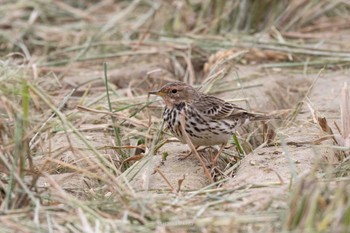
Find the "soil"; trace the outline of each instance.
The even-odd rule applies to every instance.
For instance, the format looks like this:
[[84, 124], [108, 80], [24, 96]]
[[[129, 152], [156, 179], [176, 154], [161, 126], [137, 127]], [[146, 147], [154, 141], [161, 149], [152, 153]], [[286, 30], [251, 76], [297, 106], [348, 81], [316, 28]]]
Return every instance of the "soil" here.
[[[255, 110], [275, 110], [281, 107], [295, 107], [298, 103], [302, 103], [302, 108], [294, 122], [284, 126], [275, 125], [277, 136], [276, 145], [258, 149], [247, 155], [240, 161], [240, 165], [235, 175], [224, 184], [224, 189], [243, 184], [263, 187], [273, 183], [277, 186], [265, 188], [249, 189], [253, 197], [260, 198], [267, 193], [279, 194], [287, 189], [289, 182], [295, 180], [299, 176], [310, 171], [319, 163], [337, 163], [336, 153], [326, 146], [333, 144], [332, 139], [323, 141], [320, 145], [311, 145], [314, 141], [325, 135], [319, 125], [312, 119], [316, 116], [326, 117], [331, 123], [334, 119], [339, 122], [340, 91], [348, 77], [341, 73], [325, 73], [320, 76], [316, 74], [306, 76], [302, 75], [290, 75], [279, 72], [267, 74], [262, 70], [248, 70], [243, 67], [241, 78], [247, 77], [257, 72], [262, 75], [246, 85], [263, 84], [259, 87], [241, 91], [244, 97], [249, 99], [250, 107]], [[196, 158], [192, 156], [180, 162], [178, 156], [189, 150], [187, 146], [180, 143], [167, 143], [153, 159], [152, 166], [160, 169], [163, 174], [173, 187], [177, 187], [178, 181], [186, 176], [180, 190], [195, 190], [210, 184], [206, 178], [202, 168]], [[133, 184], [136, 189], [144, 188], [145, 179], [149, 179], [147, 189], [156, 190], [170, 189], [162, 175], [156, 173], [146, 176], [144, 171], [137, 177]], [[170, 154], [167, 159], [160, 167], [161, 155], [164, 151]], [[221, 98], [231, 99], [239, 96], [225, 93]], [[266, 195], [266, 198], [271, 198], [271, 195]], [[333, 133], [337, 130], [333, 127]], [[314, 86], [311, 85], [315, 81]]]
[[[348, 79], [345, 72], [324, 71], [319, 78], [316, 74], [307, 75], [301, 74], [289, 74], [285, 71], [278, 70], [273, 72], [257, 67], [238, 66], [237, 70], [228, 75], [227, 79], [241, 89], [216, 95], [224, 99], [242, 99], [249, 100], [235, 103], [245, 108], [260, 112], [269, 112], [282, 109], [292, 109], [302, 102], [302, 108], [293, 122], [280, 120], [273, 121], [268, 124], [273, 127], [277, 135], [274, 144], [253, 150], [238, 162], [237, 171], [222, 184], [225, 189], [245, 185], [258, 187], [254, 189], [247, 189], [248, 195], [251, 199], [264, 199], [267, 203], [273, 197], [285, 194], [290, 181], [293, 181], [303, 174], [312, 171], [316, 163], [337, 163], [335, 152], [325, 146], [333, 144], [331, 139], [322, 141], [321, 145], [312, 145], [312, 142], [325, 135], [315, 120], [315, 116], [322, 116], [329, 120], [334, 132], [336, 132], [331, 122], [339, 119], [340, 92], [343, 85]], [[196, 157], [192, 155], [184, 160], [179, 160], [179, 156], [189, 152], [189, 146], [176, 142], [171, 142], [164, 145], [155, 156], [143, 159], [134, 166], [142, 166], [141, 172], [129, 176], [133, 188], [138, 191], [147, 190], [161, 191], [176, 190], [187, 191], [200, 189], [210, 184], [201, 166]], [[57, 135], [54, 143], [55, 148], [50, 147], [50, 142], [45, 146], [52, 158], [70, 163], [79, 167], [94, 166], [86, 163], [85, 158], [93, 157], [93, 153], [83, 144], [74, 138], [73, 133], [69, 133], [72, 139], [69, 143], [64, 135]], [[113, 141], [108, 134], [97, 131], [88, 133], [88, 137], [96, 148], [111, 145]], [[51, 177], [58, 182], [62, 182], [62, 175], [58, 173], [56, 162], [51, 163], [47, 159], [43, 160], [38, 155], [37, 160], [39, 165], [46, 161], [46, 166], [53, 166]], [[53, 152], [63, 148], [69, 147], [70, 143], [81, 156], [78, 158], [70, 152], [62, 153], [59, 158], [54, 156]], [[77, 177], [75, 186], [86, 190], [86, 183], [82, 178]], [[261, 124], [253, 124], [244, 130], [254, 131], [256, 127], [261, 127]], [[232, 155], [237, 154], [233, 146], [225, 151]], [[208, 153], [215, 154], [212, 150], [205, 150], [201, 155], [208, 158]], [[105, 152], [107, 157], [113, 157], [113, 149]], [[41, 177], [39, 183], [44, 184], [50, 182]], [[164, 162], [162, 158], [165, 151], [168, 155]], [[80, 125], [80, 129], [90, 127], [86, 125]], [[183, 180], [180, 188], [179, 180]], [[255, 202], [258, 206], [262, 202]], [[136, 76], [141, 74], [135, 72]], [[154, 172], [157, 167], [158, 172]], [[276, 185], [271, 187], [271, 183]], [[71, 172], [68, 168], [67, 173]]]

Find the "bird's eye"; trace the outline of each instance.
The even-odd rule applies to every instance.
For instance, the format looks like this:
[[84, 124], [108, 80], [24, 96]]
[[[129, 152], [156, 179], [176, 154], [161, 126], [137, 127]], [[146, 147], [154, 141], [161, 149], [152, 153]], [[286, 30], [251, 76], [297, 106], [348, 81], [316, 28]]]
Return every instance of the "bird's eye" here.
[[175, 93], [177, 93], [177, 91], [178, 90], [174, 89], [170, 92]]

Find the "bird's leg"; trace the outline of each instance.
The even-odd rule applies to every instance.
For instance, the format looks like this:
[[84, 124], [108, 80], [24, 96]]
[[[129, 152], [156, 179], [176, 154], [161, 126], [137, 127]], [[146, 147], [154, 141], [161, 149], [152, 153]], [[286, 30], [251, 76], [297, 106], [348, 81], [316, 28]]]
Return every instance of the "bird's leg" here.
[[217, 161], [217, 160], [222, 152], [226, 144], [227, 143], [223, 143], [220, 148], [218, 152], [213, 161], [214, 166], [215, 165]]
[[195, 147], [191, 141], [184, 127], [185, 125], [185, 116], [183, 111], [179, 114], [180, 116], [180, 128], [184, 137], [185, 137], [186, 142], [189, 146], [191, 149], [192, 153], [194, 153], [195, 154], [197, 158], [200, 162], [203, 168], [204, 172], [212, 184], [214, 181], [204, 162], [198, 153]]
[[[187, 158], [193, 153], [192, 150], [190, 152], [185, 154], [186, 155], [179, 156], [178, 160], [185, 160]], [[200, 147], [199, 146], [195, 146], [195, 150], [198, 151], [196, 150]]]

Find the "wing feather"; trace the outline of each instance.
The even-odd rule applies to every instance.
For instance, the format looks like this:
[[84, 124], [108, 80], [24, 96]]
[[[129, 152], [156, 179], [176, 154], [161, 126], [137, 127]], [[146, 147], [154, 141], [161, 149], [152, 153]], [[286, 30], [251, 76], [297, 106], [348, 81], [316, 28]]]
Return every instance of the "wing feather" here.
[[250, 114], [244, 109], [234, 104], [233, 104], [212, 96], [203, 95], [199, 100], [192, 103], [197, 110], [202, 114], [206, 116], [210, 117], [214, 119], [228, 119], [233, 120], [238, 117], [242, 117], [245, 115], [249, 116]]

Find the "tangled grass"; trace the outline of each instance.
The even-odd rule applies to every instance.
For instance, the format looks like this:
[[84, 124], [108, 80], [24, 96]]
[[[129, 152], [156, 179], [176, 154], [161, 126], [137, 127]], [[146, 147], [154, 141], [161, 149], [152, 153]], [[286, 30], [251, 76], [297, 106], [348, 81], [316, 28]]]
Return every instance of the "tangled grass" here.
[[[339, 163], [324, 170], [318, 168], [290, 183], [289, 191], [283, 206], [273, 206], [273, 200], [261, 209], [255, 209], [244, 200], [249, 196], [245, 191], [256, 188], [245, 184], [228, 189], [219, 186], [225, 179], [198, 190], [183, 192], [136, 192], [130, 182], [148, 162], [157, 149], [166, 143], [161, 136], [160, 115], [151, 112], [160, 112], [160, 105], [156, 105], [145, 93], [158, 83], [178, 78], [194, 85], [205, 83], [204, 90], [215, 94], [234, 90], [237, 83], [230, 85], [220, 79], [232, 71], [233, 64], [250, 65], [268, 70], [287, 69], [292, 73], [316, 72], [322, 67], [331, 70], [347, 69], [350, 57], [347, 40], [349, 5], [346, 1], [307, 1], [303, 0], [283, 1], [145, 1], [141, 0], [125, 1], [33, 1], [2, 1], [0, 9], [0, 223], [2, 232], [170, 232], [180, 230], [187, 232], [348, 232], [350, 227], [349, 160], [348, 128], [341, 129], [341, 138], [335, 145], [343, 154]], [[349, 113], [348, 104], [344, 98], [343, 113]], [[349, 115], [343, 114], [342, 122], [349, 122]]]

